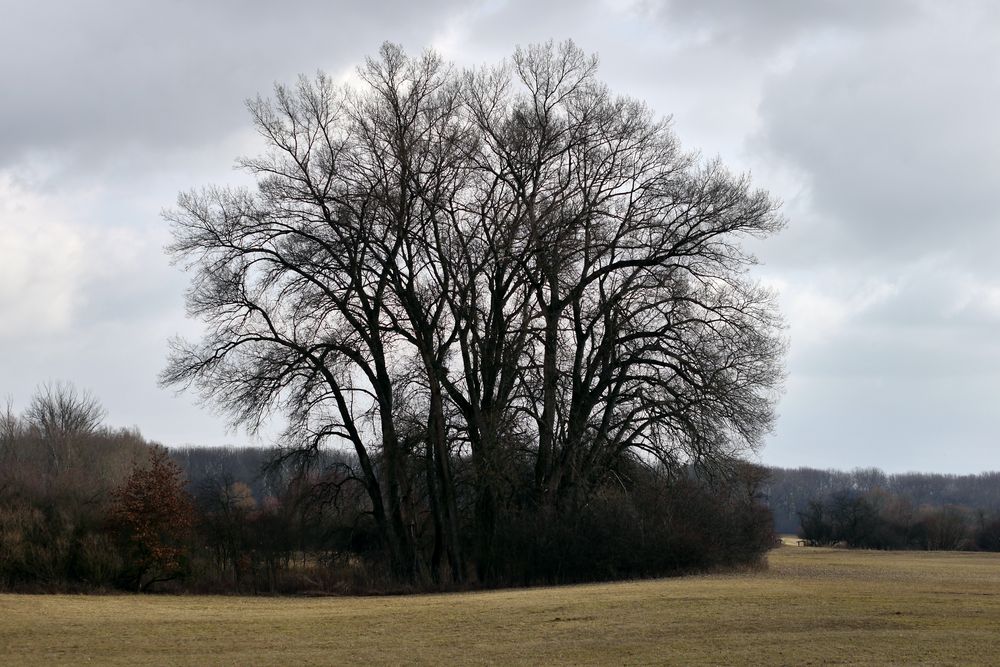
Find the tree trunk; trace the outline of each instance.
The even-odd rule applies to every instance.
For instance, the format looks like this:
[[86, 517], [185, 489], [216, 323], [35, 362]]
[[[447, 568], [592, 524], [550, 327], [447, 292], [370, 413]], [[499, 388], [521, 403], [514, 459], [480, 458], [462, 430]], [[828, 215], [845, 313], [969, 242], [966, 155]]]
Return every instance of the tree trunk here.
[[444, 530], [444, 544], [454, 581], [464, 581], [464, 565], [461, 552], [460, 533], [454, 483], [451, 470], [443, 405], [442, 389], [433, 369], [429, 369], [430, 406], [428, 434], [434, 449], [434, 459], [440, 496], [442, 523]]

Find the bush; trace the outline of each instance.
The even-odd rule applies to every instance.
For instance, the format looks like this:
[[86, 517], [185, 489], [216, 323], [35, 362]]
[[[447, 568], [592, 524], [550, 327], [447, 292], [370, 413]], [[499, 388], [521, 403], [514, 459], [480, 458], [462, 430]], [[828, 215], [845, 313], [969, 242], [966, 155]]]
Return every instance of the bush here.
[[977, 529], [974, 536], [975, 545], [980, 549], [986, 551], [1000, 551], [1000, 516], [988, 520], [980, 513]]
[[121, 579], [124, 586], [139, 591], [148, 590], [153, 584], [183, 577], [187, 572], [189, 561], [189, 542], [194, 521], [194, 510], [192, 502], [185, 490], [181, 470], [169, 457], [165, 448], [158, 448], [154, 453], [148, 467], [135, 469], [123, 485], [113, 493], [113, 503], [110, 514], [112, 523], [119, 533], [126, 559]]
[[550, 584], [663, 576], [723, 567], [756, 566], [775, 541], [770, 513], [755, 497], [742, 494], [738, 484], [683, 478], [666, 482], [661, 475], [638, 475], [627, 488], [609, 484], [584, 507], [563, 514], [554, 511], [522, 512], [500, 528], [497, 540], [499, 563], [496, 584]]

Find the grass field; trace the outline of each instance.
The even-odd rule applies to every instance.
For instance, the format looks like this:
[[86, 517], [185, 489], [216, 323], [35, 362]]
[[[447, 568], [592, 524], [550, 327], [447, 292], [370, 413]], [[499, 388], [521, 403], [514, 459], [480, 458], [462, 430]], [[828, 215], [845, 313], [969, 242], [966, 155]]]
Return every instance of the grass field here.
[[768, 571], [615, 584], [477, 593], [377, 598], [248, 598], [149, 596], [40, 596], [0, 595], [0, 664], [186, 664], [503, 663], [835, 664], [839, 663], [986, 664], [1000, 662], [1000, 554], [847, 551], [786, 546], [772, 552]]

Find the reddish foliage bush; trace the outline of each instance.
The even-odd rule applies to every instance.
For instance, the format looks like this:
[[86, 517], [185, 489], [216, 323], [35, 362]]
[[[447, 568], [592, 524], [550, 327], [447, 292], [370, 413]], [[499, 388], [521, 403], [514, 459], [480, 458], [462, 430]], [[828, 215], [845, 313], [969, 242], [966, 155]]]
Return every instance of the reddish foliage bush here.
[[111, 521], [125, 543], [127, 562], [122, 583], [136, 590], [147, 590], [155, 583], [179, 578], [186, 572], [188, 559], [188, 545], [195, 519], [193, 503], [186, 491], [182, 471], [169, 457], [165, 449], [157, 447], [148, 467], [135, 469], [123, 485], [113, 492], [113, 502], [110, 514]]

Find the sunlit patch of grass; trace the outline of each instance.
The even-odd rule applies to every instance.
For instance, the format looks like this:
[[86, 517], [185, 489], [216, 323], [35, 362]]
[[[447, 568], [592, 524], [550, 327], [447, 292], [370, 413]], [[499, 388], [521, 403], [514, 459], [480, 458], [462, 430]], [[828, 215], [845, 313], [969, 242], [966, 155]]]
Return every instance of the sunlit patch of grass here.
[[784, 546], [772, 552], [768, 571], [612, 584], [405, 597], [333, 598], [262, 598], [151, 596], [0, 596], [0, 664], [143, 664], [306, 664], [356, 662], [454, 663], [519, 662], [730, 664], [918, 663], [931, 664], [993, 663], [1000, 653], [1000, 556], [991, 554], [851, 551]]

